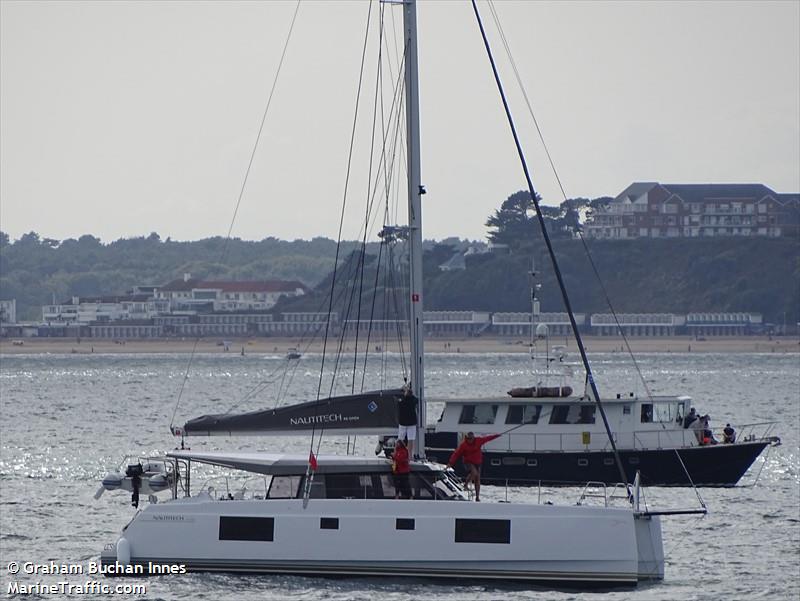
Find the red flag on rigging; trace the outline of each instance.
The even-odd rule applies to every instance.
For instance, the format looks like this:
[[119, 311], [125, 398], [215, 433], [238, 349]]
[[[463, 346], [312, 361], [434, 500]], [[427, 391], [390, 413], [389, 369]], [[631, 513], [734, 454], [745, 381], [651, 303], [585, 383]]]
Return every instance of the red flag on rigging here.
[[309, 460], [309, 464], [312, 471], [316, 471], [317, 467], [317, 460], [312, 450], [310, 453]]

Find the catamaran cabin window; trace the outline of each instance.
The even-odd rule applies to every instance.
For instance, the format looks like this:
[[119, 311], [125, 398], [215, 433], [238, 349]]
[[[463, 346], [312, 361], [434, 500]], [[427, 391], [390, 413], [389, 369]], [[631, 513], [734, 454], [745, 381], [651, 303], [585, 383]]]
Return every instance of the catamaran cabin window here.
[[481, 404], [473, 405], [463, 405], [459, 421], [460, 424], [493, 424], [498, 410], [498, 405]]
[[327, 498], [373, 498], [374, 494], [372, 490], [372, 479], [370, 475], [347, 474], [327, 474], [325, 478], [327, 493]]
[[648, 423], [653, 422], [653, 404], [651, 403], [641, 404], [641, 423]]
[[[314, 477], [311, 490], [311, 498], [327, 498], [394, 499], [396, 494], [393, 475], [389, 473], [357, 474], [318, 474]], [[446, 480], [440, 479], [440, 474], [435, 472], [425, 473], [411, 472], [410, 477], [410, 485], [414, 499], [447, 499], [459, 497], [459, 491], [451, 487]], [[300, 481], [296, 498], [300, 498], [303, 493], [303, 478], [293, 477]], [[286, 498], [284, 497], [273, 497], [270, 491], [270, 498]]]
[[595, 423], [595, 405], [591, 404], [571, 404], [569, 405], [557, 405], [553, 406], [549, 422], [551, 424], [591, 424]]
[[541, 412], [541, 405], [520, 405], [509, 405], [505, 423], [508, 424], [537, 423]]
[[294, 498], [298, 496], [298, 491], [301, 478], [298, 476], [273, 476], [271, 480], [269, 491], [267, 496], [272, 499], [281, 498]]

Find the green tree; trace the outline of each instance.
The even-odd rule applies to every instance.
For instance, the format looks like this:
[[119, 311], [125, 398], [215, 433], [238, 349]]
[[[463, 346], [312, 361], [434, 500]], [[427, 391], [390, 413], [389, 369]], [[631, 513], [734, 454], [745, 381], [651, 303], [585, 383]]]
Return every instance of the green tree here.
[[[534, 204], [529, 192], [525, 191], [518, 191], [507, 198], [493, 215], [489, 217], [485, 225], [490, 229], [488, 237], [493, 244], [505, 244], [514, 249], [533, 235], [533, 220]], [[537, 195], [537, 200], [541, 199]]]

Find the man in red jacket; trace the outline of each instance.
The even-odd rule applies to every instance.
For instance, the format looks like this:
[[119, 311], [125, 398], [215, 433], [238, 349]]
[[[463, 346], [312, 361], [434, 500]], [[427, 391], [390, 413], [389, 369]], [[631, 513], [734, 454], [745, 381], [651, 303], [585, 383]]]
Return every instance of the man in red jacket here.
[[408, 450], [402, 439], [398, 439], [394, 450], [392, 468], [394, 476], [395, 490], [395, 499], [401, 498], [408, 499], [412, 499], [412, 492], [410, 487], [409, 476], [411, 470]]
[[448, 462], [448, 467], [452, 467], [461, 456], [463, 458], [463, 462], [468, 472], [466, 478], [466, 483], [473, 482], [475, 487], [475, 500], [480, 501], [479, 495], [480, 489], [480, 475], [483, 456], [481, 448], [484, 444], [499, 437], [501, 434], [495, 434], [482, 437], [475, 437], [474, 432], [468, 432], [465, 438], [451, 456]]

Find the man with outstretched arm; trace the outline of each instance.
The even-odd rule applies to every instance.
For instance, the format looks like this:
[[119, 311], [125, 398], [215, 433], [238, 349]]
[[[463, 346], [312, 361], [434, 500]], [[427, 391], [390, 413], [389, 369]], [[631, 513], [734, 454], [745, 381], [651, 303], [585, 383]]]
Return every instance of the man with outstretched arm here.
[[480, 501], [479, 495], [480, 491], [480, 475], [483, 456], [481, 448], [484, 444], [501, 436], [501, 434], [495, 434], [482, 437], [475, 437], [474, 432], [468, 432], [465, 438], [451, 456], [448, 462], [448, 467], [452, 467], [460, 457], [462, 460], [467, 470], [466, 483], [473, 482], [475, 489], [475, 500]]

